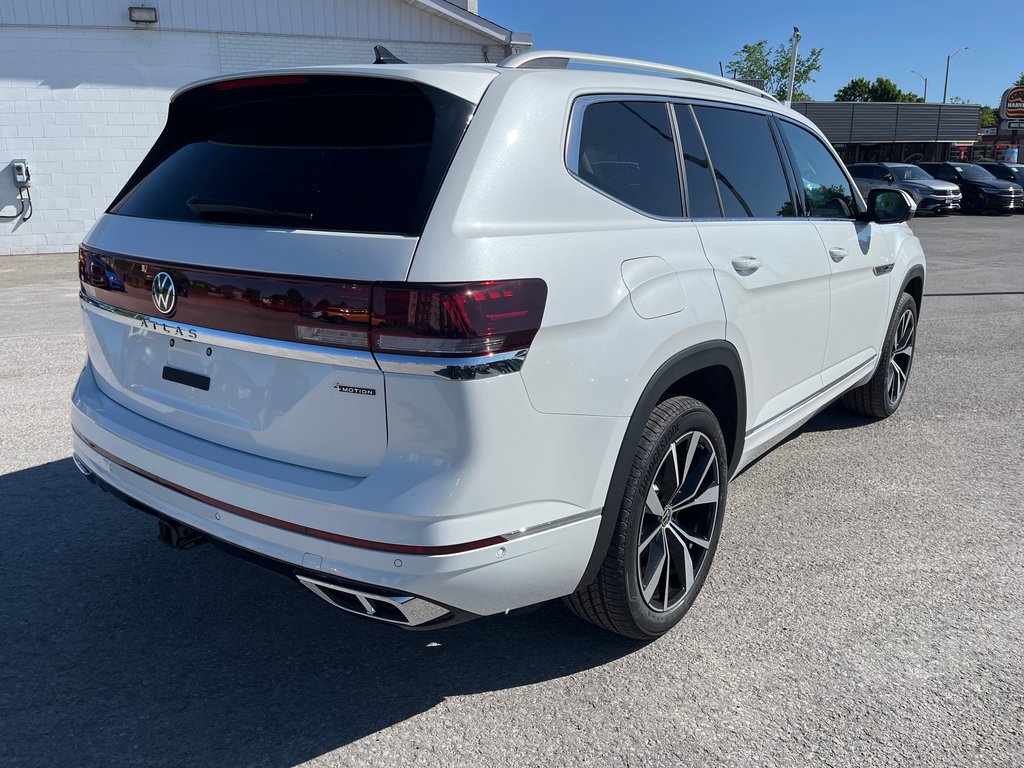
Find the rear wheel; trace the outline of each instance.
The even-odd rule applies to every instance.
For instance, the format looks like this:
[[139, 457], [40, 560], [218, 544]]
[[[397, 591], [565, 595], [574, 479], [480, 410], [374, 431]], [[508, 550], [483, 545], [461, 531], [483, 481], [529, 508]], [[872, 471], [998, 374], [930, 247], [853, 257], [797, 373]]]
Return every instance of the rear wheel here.
[[912, 296], [904, 292], [901, 297], [888, 330], [881, 360], [875, 374], [868, 383], [845, 394], [842, 401], [851, 410], [862, 415], [885, 419], [897, 410], [905, 394], [912, 365], [916, 338], [917, 306]]
[[611, 544], [594, 582], [565, 599], [575, 615], [618, 634], [639, 639], [653, 639], [670, 630], [686, 613], [704, 584], [717, 546], [725, 509], [728, 470], [724, 438], [717, 420], [706, 406], [693, 398], [677, 397], [662, 402], [650, 414], [634, 458]]

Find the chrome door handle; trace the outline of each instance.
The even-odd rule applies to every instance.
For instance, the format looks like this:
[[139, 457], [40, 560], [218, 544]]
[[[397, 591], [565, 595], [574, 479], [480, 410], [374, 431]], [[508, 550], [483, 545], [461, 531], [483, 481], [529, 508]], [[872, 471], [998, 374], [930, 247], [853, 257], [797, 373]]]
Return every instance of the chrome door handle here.
[[762, 262], [755, 257], [735, 257], [731, 262], [736, 272], [741, 276], [747, 276], [753, 273], [762, 266]]
[[838, 263], [842, 261], [848, 254], [848, 252], [845, 248], [839, 247], [834, 247], [829, 249], [829, 255], [833, 262]]

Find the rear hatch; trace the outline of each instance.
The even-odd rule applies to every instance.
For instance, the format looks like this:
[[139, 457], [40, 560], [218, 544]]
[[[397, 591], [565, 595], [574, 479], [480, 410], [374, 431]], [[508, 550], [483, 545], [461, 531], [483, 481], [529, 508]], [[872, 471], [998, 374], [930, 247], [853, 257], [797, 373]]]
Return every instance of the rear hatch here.
[[[473, 112], [475, 102], [437, 87], [389, 75], [381, 78], [364, 72], [264, 74], [209, 83], [180, 93], [171, 104], [167, 126], [149, 154], [82, 245], [80, 271], [88, 351], [101, 388], [116, 402], [168, 427], [253, 454], [345, 474], [365, 477], [383, 458], [387, 443], [384, 379], [369, 349], [371, 291], [376, 282], [404, 281], [431, 206]], [[482, 69], [480, 91], [494, 75]]]

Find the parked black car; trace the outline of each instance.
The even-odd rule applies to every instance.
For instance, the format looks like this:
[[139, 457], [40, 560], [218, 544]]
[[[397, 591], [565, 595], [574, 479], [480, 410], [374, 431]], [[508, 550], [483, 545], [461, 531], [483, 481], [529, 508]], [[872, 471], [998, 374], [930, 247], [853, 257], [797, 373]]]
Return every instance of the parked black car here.
[[[999, 179], [1015, 183], [1024, 187], [1024, 164], [1019, 163], [999, 162], [985, 162], [977, 164], [987, 170]], [[1024, 213], [1024, 206], [1016, 210], [1019, 213]]]
[[959, 186], [963, 195], [962, 208], [967, 211], [990, 211], [1007, 213], [1024, 208], [1024, 188], [1017, 184], [999, 179], [987, 170], [975, 164], [955, 162], [922, 162], [917, 165], [936, 178], [955, 183]]
[[937, 180], [931, 175], [917, 166], [905, 163], [858, 163], [847, 166], [859, 189], [865, 197], [872, 188], [891, 187], [901, 189], [911, 194], [919, 210], [943, 215], [960, 209], [962, 193], [957, 186], [946, 181]]

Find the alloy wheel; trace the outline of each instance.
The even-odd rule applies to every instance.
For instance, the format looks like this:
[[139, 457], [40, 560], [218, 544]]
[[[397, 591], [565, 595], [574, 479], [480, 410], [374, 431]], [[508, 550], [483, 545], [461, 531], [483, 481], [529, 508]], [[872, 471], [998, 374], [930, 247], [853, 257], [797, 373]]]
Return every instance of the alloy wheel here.
[[647, 606], [655, 612], [668, 612], [678, 606], [692, 588], [703, 565], [707, 562], [719, 506], [720, 492], [719, 461], [709, 436], [695, 429], [685, 434], [672, 443], [661, 462], [648, 492], [638, 535], [637, 563], [640, 591]]
[[903, 312], [897, 325], [893, 343], [893, 349], [889, 362], [889, 367], [886, 382], [886, 395], [890, 406], [894, 408], [899, 404], [905, 392], [913, 356], [916, 325], [913, 311], [909, 308]]

